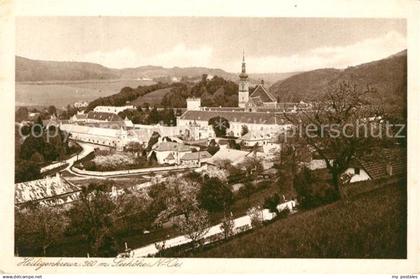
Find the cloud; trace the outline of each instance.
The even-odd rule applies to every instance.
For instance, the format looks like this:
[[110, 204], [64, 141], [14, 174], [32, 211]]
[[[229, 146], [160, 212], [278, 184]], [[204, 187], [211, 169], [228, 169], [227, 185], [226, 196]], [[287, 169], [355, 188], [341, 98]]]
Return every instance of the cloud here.
[[[248, 71], [256, 73], [271, 72], [287, 72], [311, 70], [321, 68], [342, 68], [381, 59], [398, 52], [406, 48], [406, 38], [398, 32], [392, 31], [380, 37], [365, 40], [346, 46], [323, 47], [310, 50], [303, 53], [283, 57], [275, 56], [269, 56], [261, 57], [253, 56], [247, 57], [247, 63]], [[231, 65], [230, 70], [237, 71], [238, 65]]]
[[85, 54], [81, 59], [85, 61], [98, 63], [108, 67], [118, 68], [135, 67], [146, 65], [152, 65], [168, 67], [172, 67], [177, 66], [181, 67], [198, 66], [204, 66], [209, 65], [211, 60], [213, 51], [211, 47], [204, 46], [194, 49], [189, 49], [183, 44], [178, 44], [171, 49], [165, 52], [156, 55], [146, 56], [139, 53], [128, 47], [108, 52], [97, 51]]

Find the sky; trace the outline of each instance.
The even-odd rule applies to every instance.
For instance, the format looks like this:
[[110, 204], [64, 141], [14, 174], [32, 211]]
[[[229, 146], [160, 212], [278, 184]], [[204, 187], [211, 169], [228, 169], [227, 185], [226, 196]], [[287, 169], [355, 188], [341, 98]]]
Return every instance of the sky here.
[[183, 67], [198, 66], [222, 69], [231, 72], [240, 72], [242, 52], [245, 52], [248, 72], [255, 73], [307, 71], [319, 68], [343, 68], [384, 58], [406, 48], [406, 22], [402, 19], [311, 18], [277, 18], [189, 17], [16, 17], [16, 55], [33, 59], [63, 61], [78, 61], [98, 63], [111, 68], [123, 68], [150, 65], [169, 67]]

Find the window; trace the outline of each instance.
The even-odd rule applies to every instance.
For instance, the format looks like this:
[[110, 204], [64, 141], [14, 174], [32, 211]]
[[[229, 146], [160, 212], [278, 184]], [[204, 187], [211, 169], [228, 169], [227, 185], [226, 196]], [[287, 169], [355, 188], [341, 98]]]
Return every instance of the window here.
[[356, 167], [354, 172], [355, 172], [356, 175], [359, 175], [360, 173], [360, 168]]

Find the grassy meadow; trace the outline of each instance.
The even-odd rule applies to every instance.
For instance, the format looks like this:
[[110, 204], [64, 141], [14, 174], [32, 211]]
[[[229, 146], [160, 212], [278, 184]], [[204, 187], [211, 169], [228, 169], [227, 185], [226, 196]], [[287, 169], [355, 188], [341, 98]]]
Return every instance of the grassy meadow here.
[[268, 258], [386, 258], [399, 259], [406, 258], [407, 240], [406, 236], [407, 228], [406, 214], [407, 210], [406, 197], [406, 185], [392, 185], [358, 196], [355, 200], [341, 201], [312, 210], [300, 212], [285, 219], [281, 219], [261, 228], [223, 243], [219, 243], [212, 247], [207, 247], [203, 250], [187, 256], [201, 257]]
[[169, 92], [170, 92], [171, 88], [165, 88], [163, 89], [159, 89], [149, 93], [143, 96], [141, 96], [132, 102], [133, 105], [141, 105], [145, 103], [149, 103], [148, 104], [153, 106], [154, 105], [160, 106], [162, 100], [165, 95]]

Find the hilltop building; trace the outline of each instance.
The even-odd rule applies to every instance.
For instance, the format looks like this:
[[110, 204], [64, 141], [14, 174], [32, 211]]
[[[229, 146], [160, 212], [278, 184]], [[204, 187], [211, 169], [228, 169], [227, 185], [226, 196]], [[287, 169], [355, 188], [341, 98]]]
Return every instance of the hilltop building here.
[[125, 106], [96, 106], [93, 111], [96, 112], [108, 113], [112, 113], [117, 114], [125, 110], [133, 110], [136, 108], [132, 105], [127, 105]]

